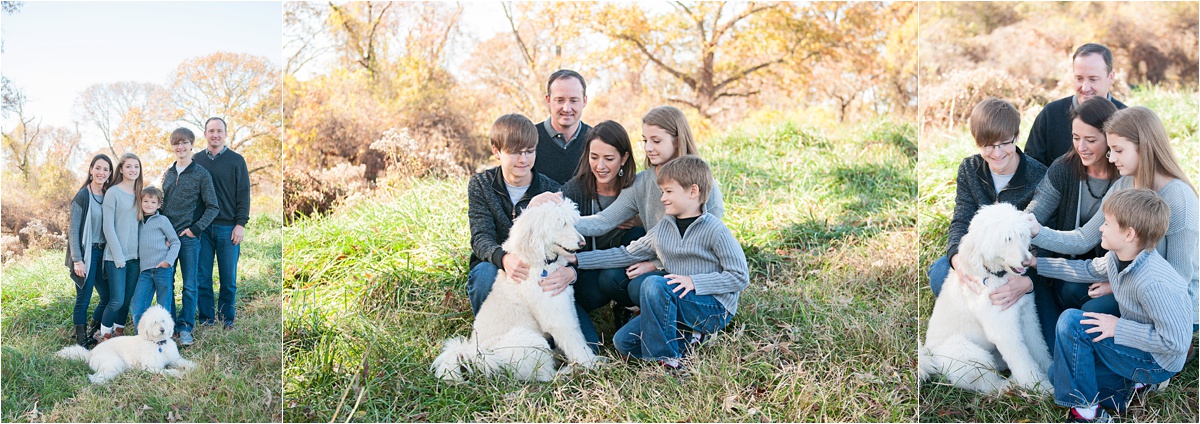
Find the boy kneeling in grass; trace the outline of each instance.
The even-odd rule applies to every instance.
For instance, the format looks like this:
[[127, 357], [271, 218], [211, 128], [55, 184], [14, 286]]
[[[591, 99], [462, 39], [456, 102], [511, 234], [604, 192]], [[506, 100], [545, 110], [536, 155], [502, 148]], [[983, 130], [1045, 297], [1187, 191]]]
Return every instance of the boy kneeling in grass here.
[[[739, 293], [749, 285], [748, 266], [741, 246], [720, 219], [702, 210], [712, 189], [713, 177], [709, 166], [697, 156], [687, 155], [663, 165], [656, 178], [662, 193], [661, 200], [665, 207], [665, 216], [647, 235], [625, 247], [579, 253], [576, 257], [568, 257], [568, 261], [578, 263], [580, 269], [594, 269], [624, 267], [643, 261], [660, 259], [669, 275], [647, 277], [639, 288], [641, 313], [618, 330], [614, 336], [614, 345], [620, 354], [658, 361], [671, 370], [680, 369], [680, 361], [691, 341], [696, 341], [725, 327], [736, 312]], [[682, 329], [690, 329], [689, 337], [683, 337]]]
[[1112, 417], [1097, 407], [1105, 406], [1119, 412], [1125, 409], [1134, 391], [1166, 381], [1182, 369], [1192, 336], [1192, 308], [1186, 282], [1154, 248], [1167, 230], [1171, 213], [1167, 204], [1150, 189], [1138, 188], [1115, 192], [1102, 204], [1105, 221], [1101, 229], [1101, 246], [1110, 252], [1103, 257], [1087, 260], [1068, 260], [1060, 258], [1038, 258], [1035, 263], [1041, 275], [1081, 284], [1108, 279], [1120, 311], [1120, 317], [1071, 309], [1064, 311], [1058, 319], [1052, 365], [1049, 371], [1057, 404], [1071, 408], [1066, 422], [1111, 422]]

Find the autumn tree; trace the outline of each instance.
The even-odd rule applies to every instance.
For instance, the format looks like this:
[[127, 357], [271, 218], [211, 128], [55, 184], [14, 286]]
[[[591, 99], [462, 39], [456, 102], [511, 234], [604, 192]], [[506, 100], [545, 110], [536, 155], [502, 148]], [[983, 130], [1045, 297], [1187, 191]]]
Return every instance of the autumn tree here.
[[[235, 53], [219, 52], [185, 61], [178, 66], [170, 84], [172, 103], [176, 109], [176, 118], [202, 130], [209, 117], [221, 117], [228, 123], [226, 142], [230, 148], [241, 153], [246, 159], [252, 178], [277, 184], [279, 167], [281, 119], [280, 99], [282, 95], [277, 68], [264, 57]], [[277, 178], [266, 180], [257, 174], [265, 171]]]
[[127, 81], [121, 82], [91, 85], [78, 95], [75, 103], [76, 111], [82, 121], [96, 128], [104, 140], [110, 154], [115, 157], [129, 151], [142, 152], [158, 147], [166, 137], [161, 127], [165, 122], [169, 121], [175, 112], [169, 101], [168, 93], [156, 83]]
[[25, 109], [28, 100], [24, 93], [9, 80], [5, 79], [3, 94], [3, 111], [5, 117], [15, 116], [17, 120], [16, 125], [10, 130], [3, 134], [4, 156], [15, 165], [21, 176], [23, 181], [29, 182], [33, 175], [34, 163], [41, 139], [41, 119], [34, 116]]

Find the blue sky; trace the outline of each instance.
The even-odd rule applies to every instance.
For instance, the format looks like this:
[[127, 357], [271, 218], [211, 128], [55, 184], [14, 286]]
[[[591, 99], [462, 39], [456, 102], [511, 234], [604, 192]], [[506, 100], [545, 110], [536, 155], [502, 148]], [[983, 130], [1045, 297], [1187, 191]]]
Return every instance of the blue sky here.
[[[92, 84], [125, 81], [151, 82], [166, 85], [177, 66], [185, 60], [221, 51], [252, 54], [265, 57], [282, 69], [282, 4], [278, 2], [25, 2], [17, 14], [0, 16], [0, 36], [5, 50], [0, 55], [0, 73], [12, 80], [30, 99], [27, 109], [43, 119], [43, 125], [72, 126], [76, 116], [73, 105], [79, 93]], [[4, 122], [5, 131], [12, 126], [11, 118]], [[89, 133], [85, 128], [85, 142], [91, 144]]]

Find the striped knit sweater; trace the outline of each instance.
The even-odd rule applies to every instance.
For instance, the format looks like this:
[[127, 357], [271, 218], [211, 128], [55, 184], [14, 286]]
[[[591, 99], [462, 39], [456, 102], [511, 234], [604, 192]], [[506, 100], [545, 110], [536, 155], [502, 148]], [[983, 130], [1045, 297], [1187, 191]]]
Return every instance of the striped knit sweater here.
[[625, 267], [645, 260], [660, 259], [668, 273], [692, 277], [697, 295], [712, 295], [732, 314], [736, 313], [739, 295], [749, 284], [748, 266], [744, 253], [739, 243], [720, 219], [708, 213], [704, 213], [688, 227], [684, 235], [679, 233], [674, 216], [667, 215], [642, 238], [625, 247], [577, 253], [579, 269], [599, 269]]
[[140, 271], [156, 268], [162, 261], [173, 264], [178, 256], [180, 248], [180, 241], [174, 230], [173, 226], [169, 219], [159, 212], [151, 216], [146, 217], [139, 230], [138, 256], [140, 257]]
[[[1187, 284], [1187, 292], [1191, 299], [1193, 323], [1200, 323], [1200, 297], [1197, 290], [1200, 285], [1200, 201], [1188, 185], [1181, 180], [1175, 179], [1166, 184], [1158, 194], [1167, 204], [1171, 211], [1170, 221], [1167, 232], [1155, 249], [1174, 269]], [[1056, 231], [1043, 226], [1038, 235], [1030, 241], [1036, 246], [1056, 252], [1070, 254], [1080, 254], [1089, 250], [1100, 242], [1100, 227], [1104, 221], [1102, 207], [1084, 226], [1073, 231]], [[1114, 182], [1106, 197], [1119, 190], [1134, 187], [1133, 177], [1123, 177]]]
[[113, 262], [119, 268], [124, 268], [127, 260], [139, 259], [138, 252], [138, 230], [137, 205], [136, 196], [117, 186], [112, 186], [106, 191], [103, 203], [102, 227], [105, 241], [104, 260]]
[[[653, 167], [639, 172], [633, 185], [622, 190], [616, 200], [608, 207], [594, 215], [581, 218], [576, 225], [576, 229], [584, 236], [591, 237], [603, 235], [634, 216], [639, 216], [647, 232], [651, 232], [657, 223], [664, 219], [665, 208], [661, 201], [662, 192], [657, 184], [657, 176]], [[714, 179], [711, 192], [703, 209], [718, 220], [723, 217], [723, 202], [720, 190]]]
[[1185, 295], [1186, 289], [1185, 283], [1166, 260], [1152, 249], [1140, 253], [1128, 267], [1118, 273], [1116, 252], [1110, 252], [1104, 257], [1087, 260], [1070, 260], [1059, 258], [1038, 258], [1038, 275], [1074, 282], [1084, 283], [1108, 279], [1121, 313], [1115, 329], [1114, 338], [1115, 343], [1150, 353], [1156, 362], [1167, 371], [1178, 372], [1182, 369], [1191, 340], [1192, 331], [1191, 316], [1194, 306]]

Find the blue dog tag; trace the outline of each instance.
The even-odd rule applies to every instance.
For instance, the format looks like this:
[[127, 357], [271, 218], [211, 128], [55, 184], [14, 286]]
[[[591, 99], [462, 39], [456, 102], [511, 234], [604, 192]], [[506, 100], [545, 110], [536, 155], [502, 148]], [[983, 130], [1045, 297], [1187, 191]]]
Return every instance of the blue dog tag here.
[[542, 275], [543, 279], [544, 278], [548, 276], [548, 272], [545, 270], [543, 270]]

